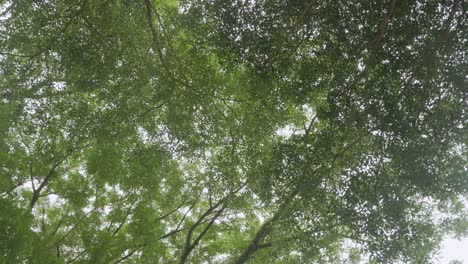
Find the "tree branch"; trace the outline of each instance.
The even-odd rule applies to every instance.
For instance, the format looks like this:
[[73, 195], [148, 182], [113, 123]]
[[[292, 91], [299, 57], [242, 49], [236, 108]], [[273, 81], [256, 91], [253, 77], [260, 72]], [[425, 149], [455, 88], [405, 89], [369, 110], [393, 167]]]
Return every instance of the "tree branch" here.
[[188, 257], [192, 251], [199, 243], [201, 239], [207, 232], [210, 228], [214, 222], [222, 213], [226, 209], [226, 204], [223, 205], [220, 210], [218, 210], [213, 218], [209, 222], [202, 231], [195, 239], [192, 243], [193, 232], [198, 226], [202, 224], [204, 219], [210, 214], [212, 213], [214, 209], [218, 207], [224, 199], [221, 199], [218, 203], [208, 209], [189, 230], [187, 235], [186, 242], [183, 252], [180, 259], [179, 263], [182, 264], [187, 262]]
[[53, 165], [46, 176], [42, 182], [36, 190], [34, 190], [32, 198], [30, 204], [30, 208], [33, 209], [35, 205], [39, 198], [40, 198], [42, 189], [46, 186], [55, 172], [58, 167], [59, 166], [63, 163], [62, 162], [66, 160], [67, 156], [66, 156], [55, 163]]
[[47, 248], [51, 249], [57, 246], [61, 242], [69, 236], [78, 226], [83, 220], [98, 208], [101, 206], [97, 206], [85, 214], [81, 217], [80, 218], [67, 233]]
[[154, 48], [156, 49], [159, 58], [164, 67], [166, 67], [166, 63], [162, 52], [160, 48], [159, 46], [158, 48], [159, 43], [158, 39], [158, 35], [153, 23], [153, 11], [154, 9], [152, 4], [150, 0], [144, 0], [146, 8], [147, 14], [148, 26], [149, 24], [150, 31], [152, 35], [154, 44]]
[[280, 206], [274, 215], [262, 225], [253, 238], [245, 250], [244, 250], [234, 263], [238, 264], [242, 264], [246, 263], [251, 256], [257, 251], [266, 248], [270, 247], [271, 245], [270, 243], [262, 244], [262, 243], [265, 238], [271, 231], [275, 222], [279, 220], [282, 215], [284, 214], [286, 209], [289, 205], [291, 201], [295, 198], [298, 193], [297, 187], [293, 192], [291, 192]]
[[354, 90], [358, 82], [364, 79], [366, 80], [369, 74], [369, 71], [378, 53], [378, 52], [382, 45], [382, 43], [385, 33], [386, 28], [388, 24], [394, 13], [396, 4], [398, 0], [391, 0], [386, 13], [379, 25], [376, 38], [371, 42], [370, 50], [369, 55], [367, 59], [364, 64], [364, 68], [361, 73], [357, 75], [356, 79], [351, 83], [349, 90]]
[[453, 3], [451, 10], [447, 19], [444, 21], [443, 30], [440, 35], [440, 39], [439, 41], [441, 44], [446, 42], [448, 40], [450, 31], [450, 28], [456, 12], [459, 5], [459, 0], [454, 0]]

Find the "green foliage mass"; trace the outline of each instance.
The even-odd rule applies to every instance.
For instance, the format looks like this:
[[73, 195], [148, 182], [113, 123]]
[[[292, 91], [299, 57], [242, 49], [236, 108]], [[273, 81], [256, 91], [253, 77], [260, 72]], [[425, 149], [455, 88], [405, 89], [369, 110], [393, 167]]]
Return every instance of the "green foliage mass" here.
[[465, 1], [403, 0], [370, 1], [176, 0], [153, 1], [56, 0], [44, 1], [0, 1], [0, 263], [431, 263], [444, 235], [467, 236], [468, 232], [467, 117], [468, 33]]

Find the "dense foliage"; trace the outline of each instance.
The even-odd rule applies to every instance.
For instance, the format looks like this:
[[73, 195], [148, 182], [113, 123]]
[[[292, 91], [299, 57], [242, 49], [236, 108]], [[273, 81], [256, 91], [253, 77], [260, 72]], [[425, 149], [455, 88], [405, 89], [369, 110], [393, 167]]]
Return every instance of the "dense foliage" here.
[[467, 235], [468, 221], [465, 205], [468, 192], [467, 156], [467, 98], [468, 54], [466, 9], [464, 0], [395, 0], [379, 1], [171, 0], [151, 1], [59, 0], [43, 1], [1, 1], [0, 40], [0, 263], [321, 263], [429, 263], [444, 234]]

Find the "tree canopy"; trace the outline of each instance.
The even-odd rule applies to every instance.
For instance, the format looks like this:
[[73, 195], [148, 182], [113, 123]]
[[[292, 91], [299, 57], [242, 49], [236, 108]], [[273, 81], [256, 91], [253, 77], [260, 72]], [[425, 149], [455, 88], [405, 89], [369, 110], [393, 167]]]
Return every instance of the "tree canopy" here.
[[148, 0], [128, 1], [86, 0], [0, 1], [0, 263], [399, 263], [430, 263], [444, 234], [468, 235], [467, 197], [468, 193], [467, 109], [468, 43], [465, 0], [308, 1], [242, 0]]

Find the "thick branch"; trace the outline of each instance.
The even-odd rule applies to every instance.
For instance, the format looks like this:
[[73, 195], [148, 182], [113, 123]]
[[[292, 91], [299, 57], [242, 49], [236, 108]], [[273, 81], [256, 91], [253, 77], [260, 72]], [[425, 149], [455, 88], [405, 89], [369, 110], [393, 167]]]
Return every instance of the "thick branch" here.
[[51, 178], [54, 174], [56, 170], [62, 163], [66, 158], [66, 156], [55, 163], [54, 163], [52, 167], [38, 188], [33, 191], [33, 195], [30, 204], [31, 209], [33, 209], [36, 203], [41, 196], [41, 193], [42, 189], [46, 187]]
[[[189, 229], [187, 234], [185, 246], [179, 262], [181, 264], [186, 263], [188, 257], [192, 251], [198, 244], [202, 237], [204, 236], [215, 221], [223, 212], [227, 208], [228, 199], [230, 199], [244, 187], [246, 183], [243, 183], [236, 189], [232, 191], [220, 200], [215, 204], [209, 207], [200, 217]], [[210, 219], [208, 223], [198, 236], [192, 241], [193, 233], [197, 227], [205, 223], [205, 219], [215, 211], [220, 206], [222, 207], [217, 211], [212, 219]]]
[[441, 32], [440, 39], [440, 43], [443, 43], [447, 41], [449, 37], [450, 29], [452, 22], [455, 16], [455, 14], [459, 5], [459, 0], [454, 0], [453, 3], [450, 13], [448, 17], [444, 22], [443, 31]]
[[247, 248], [246, 248], [235, 262], [237, 264], [242, 264], [246, 263], [251, 256], [252, 255], [258, 250], [263, 248], [260, 244], [263, 240], [270, 232], [272, 228], [273, 224], [273, 219], [270, 219], [263, 224], [257, 232]]
[[71, 259], [65, 262], [68, 264], [71, 263], [75, 261], [89, 249], [87, 248], [85, 249], [79, 253], [74, 257]]
[[386, 28], [388, 24], [394, 13], [396, 4], [398, 0], [391, 0], [391, 1], [388, 7], [387, 12], [379, 25], [376, 38], [371, 42], [370, 50], [368, 58], [365, 62], [363, 71], [359, 74], [358, 74], [356, 78], [350, 86], [350, 90], [353, 90], [360, 81], [367, 78], [371, 67], [382, 45], [382, 43], [385, 33]]
[[137, 252], [138, 248], [137, 246], [137, 248], [131, 251], [127, 254], [122, 257], [115, 262], [115, 264], [121, 263], [123, 261], [130, 257]]
[[291, 201], [295, 198], [298, 193], [298, 189], [296, 189], [290, 193], [283, 203], [280, 206], [276, 212], [273, 217], [266, 221], [260, 228], [248, 246], [241, 254], [235, 262], [237, 264], [242, 264], [246, 263], [251, 256], [257, 251], [266, 248], [273, 246], [271, 243], [262, 243], [265, 238], [271, 231], [275, 222], [279, 220], [280, 218], [285, 212]]
[[373, 42], [373, 44], [370, 51], [370, 54], [367, 60], [363, 73], [367, 75], [368, 69], [372, 64], [382, 44], [382, 41], [384, 37], [386, 28], [390, 20], [394, 13], [397, 0], [392, 0], [388, 8], [387, 12], [379, 26], [378, 33], [377, 31], [377, 36]]
[[166, 64], [164, 58], [164, 57], [160, 48], [161, 47], [158, 47], [159, 42], [158, 39], [158, 35], [153, 23], [153, 6], [150, 0], [144, 0], [146, 8], [147, 14], [147, 18], [149, 27], [153, 38], [154, 46], [158, 54], [158, 56], [161, 62], [165, 67]]
[[84, 220], [93, 212], [101, 206], [96, 206], [98, 207], [95, 207], [78, 219], [78, 220], [73, 226], [65, 235], [60, 238], [55, 242], [48, 247], [50, 249], [54, 248], [55, 247], [61, 243], [64, 240], [78, 227], [80, 223]]
[[2, 197], [9, 195], [11, 193], [19, 187], [29, 181], [31, 180], [26, 180], [28, 181], [20, 182], [14, 185], [9, 189], [3, 192], [1, 196]]
[[[184, 251], [182, 254], [179, 264], [186, 263], [188, 257], [194, 248], [198, 245], [200, 241], [203, 237], [208, 231], [215, 221], [222, 213], [226, 207], [224, 204], [221, 209], [217, 211], [215, 215], [209, 222], [202, 231], [195, 239], [192, 243], [188, 240], [187, 239], [188, 244], [186, 244]], [[189, 232], [192, 231], [193, 233], [193, 230], [189, 230]]]
[[[217, 203], [206, 210], [199, 218], [189, 229], [187, 234], [186, 241], [183, 252], [180, 259], [179, 263], [186, 263], [188, 257], [196, 245], [192, 241], [193, 232], [194, 232], [196, 228], [202, 224], [205, 218], [209, 215], [217, 208], [223, 203], [224, 199], [220, 199]], [[217, 211], [221, 211], [222, 213], [222, 210]]]

